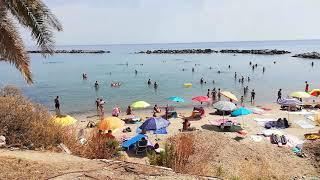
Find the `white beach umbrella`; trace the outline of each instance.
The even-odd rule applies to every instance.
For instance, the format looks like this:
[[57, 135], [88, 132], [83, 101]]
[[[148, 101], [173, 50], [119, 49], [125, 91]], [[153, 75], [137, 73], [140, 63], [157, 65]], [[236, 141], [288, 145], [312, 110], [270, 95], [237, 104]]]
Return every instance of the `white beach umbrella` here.
[[227, 101], [219, 101], [213, 104], [213, 106], [214, 108], [219, 110], [222, 111], [234, 111], [232, 110], [236, 109], [236, 105], [234, 103]]

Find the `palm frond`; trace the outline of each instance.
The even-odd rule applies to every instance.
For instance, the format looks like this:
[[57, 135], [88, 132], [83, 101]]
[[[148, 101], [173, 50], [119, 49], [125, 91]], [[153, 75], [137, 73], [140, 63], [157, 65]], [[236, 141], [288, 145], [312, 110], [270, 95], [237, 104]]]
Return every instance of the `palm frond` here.
[[38, 46], [46, 53], [53, 54], [53, 47], [54, 43], [53, 36], [53, 30], [61, 31], [62, 29], [61, 25], [56, 18], [42, 1], [38, 0], [4, 0], [6, 7], [11, 13], [22, 25], [31, 30], [32, 37], [36, 39]]
[[12, 19], [9, 18], [5, 11], [0, 9], [0, 60], [8, 62], [14, 65], [22, 74], [26, 80], [29, 84], [33, 83], [32, 76], [30, 69], [29, 70], [30, 61], [25, 49], [23, 42], [17, 31]]

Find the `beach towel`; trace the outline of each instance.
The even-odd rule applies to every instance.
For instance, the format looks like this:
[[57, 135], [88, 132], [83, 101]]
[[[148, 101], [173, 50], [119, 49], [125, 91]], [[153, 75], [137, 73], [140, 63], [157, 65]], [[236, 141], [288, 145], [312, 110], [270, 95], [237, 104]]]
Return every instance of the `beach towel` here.
[[251, 135], [250, 138], [255, 142], [261, 142], [263, 138], [263, 137], [256, 135]]
[[271, 121], [276, 121], [276, 119], [268, 118], [255, 118], [254, 121], [256, 121], [258, 125], [263, 126], [264, 128], [265, 123]]
[[304, 143], [304, 141], [293, 135], [289, 134], [287, 134], [286, 136], [288, 143], [286, 144], [290, 147], [294, 147], [298, 145], [300, 145]]
[[295, 120], [297, 121], [293, 121], [302, 128], [307, 129], [311, 129], [316, 127], [312, 124], [304, 120]]
[[209, 122], [210, 124], [215, 126], [219, 126], [223, 123], [229, 121], [230, 121], [235, 124], [238, 124], [238, 122], [234, 120], [224, 119], [221, 119], [217, 120], [210, 120]]
[[272, 135], [272, 134], [276, 134], [281, 136], [281, 135], [285, 134], [281, 131], [276, 129], [266, 129], [268, 130], [263, 130], [262, 133], [264, 136], [268, 137]]
[[303, 110], [301, 111], [293, 112], [289, 112], [289, 114], [296, 115], [315, 115], [316, 113], [316, 111], [309, 111]]

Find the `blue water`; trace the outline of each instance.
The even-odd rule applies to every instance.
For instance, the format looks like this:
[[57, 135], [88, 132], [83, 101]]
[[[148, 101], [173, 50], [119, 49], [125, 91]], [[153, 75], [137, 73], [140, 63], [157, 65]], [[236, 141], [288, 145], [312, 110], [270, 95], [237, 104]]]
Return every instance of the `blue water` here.
[[[232, 42], [210, 43], [164, 44], [120, 45], [76, 46], [58, 46], [57, 49], [105, 49], [110, 50], [111, 54], [57, 54], [46, 59], [36, 54], [31, 54], [31, 66], [35, 81], [34, 85], [27, 85], [19, 72], [9, 64], [0, 62], [0, 86], [11, 84], [21, 87], [24, 93], [32, 100], [53, 109], [53, 100], [55, 96], [60, 95], [62, 110], [66, 113], [88, 112], [95, 109], [94, 102], [97, 97], [103, 97], [108, 102], [106, 108], [110, 109], [115, 105], [125, 107], [135, 101], [144, 100], [152, 104], [164, 105], [171, 103], [165, 99], [171, 96], [181, 96], [187, 101], [181, 104], [173, 103], [177, 106], [187, 106], [193, 104], [191, 98], [198, 95], [206, 95], [207, 89], [215, 87], [230, 91], [240, 97], [244, 87], [233, 78], [235, 72], [246, 77], [250, 75], [251, 81], [243, 84], [255, 89], [257, 102], [274, 102], [278, 88], [283, 88], [283, 94], [304, 89], [304, 81], [309, 81], [311, 88], [320, 88], [320, 62], [314, 60], [315, 65], [311, 68], [311, 60], [300, 59], [291, 57], [292, 54], [272, 56], [255, 55], [211, 54], [206, 55], [196, 54], [159, 55], [133, 54], [137, 51], [151, 49], [179, 49], [190, 48], [237, 49], [257, 49], [272, 48], [288, 50], [294, 53], [312, 51], [320, 51], [320, 40], [310, 40], [306, 41], [277, 41], [255, 42]], [[159, 84], [157, 91], [147, 86], [148, 77]], [[121, 88], [110, 88], [111, 81], [118, 81], [122, 83]], [[259, 65], [257, 70], [253, 71], [249, 65], [249, 60]], [[187, 82], [193, 83], [193, 88], [184, 88], [183, 84]], [[201, 86], [199, 81], [202, 76], [207, 81], [206, 85]], [[93, 86], [96, 80], [101, 84], [97, 92]], [[82, 72], [88, 73], [88, 80], [82, 80]], [[195, 63], [201, 66], [196, 66], [193, 74], [191, 70]], [[262, 73], [262, 66], [266, 67], [266, 73]], [[227, 69], [228, 65], [231, 65], [231, 70]], [[135, 75], [134, 70], [139, 72]], [[188, 70], [182, 72], [183, 68]], [[278, 62], [273, 65], [273, 61]], [[219, 69], [222, 73], [218, 74]], [[212, 84], [213, 79], [216, 83]], [[128, 66], [124, 65], [128, 62]]]

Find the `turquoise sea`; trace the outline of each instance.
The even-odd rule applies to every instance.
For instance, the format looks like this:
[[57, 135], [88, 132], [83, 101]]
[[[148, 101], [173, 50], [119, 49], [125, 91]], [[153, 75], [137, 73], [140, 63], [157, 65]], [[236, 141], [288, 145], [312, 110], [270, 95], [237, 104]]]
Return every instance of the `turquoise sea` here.
[[[242, 42], [200, 43], [168, 44], [111, 45], [77, 46], [57, 46], [56, 49], [97, 49], [110, 50], [111, 54], [57, 54], [48, 58], [44, 58], [37, 54], [31, 54], [31, 66], [35, 81], [34, 85], [27, 85], [19, 72], [9, 64], [0, 61], [0, 86], [9, 85], [15, 85], [22, 88], [23, 92], [31, 99], [46, 106], [52, 110], [54, 106], [53, 100], [55, 96], [60, 95], [62, 111], [66, 113], [86, 113], [95, 110], [95, 97], [103, 97], [107, 102], [106, 109], [110, 110], [115, 104], [123, 108], [135, 101], [144, 100], [152, 104], [162, 105], [171, 104], [181, 107], [193, 105], [191, 98], [198, 95], [206, 95], [208, 88], [219, 88], [233, 92], [239, 97], [243, 92], [243, 85], [234, 80], [234, 71], [245, 77], [250, 76], [251, 82], [245, 82], [244, 86], [248, 85], [250, 90], [254, 88], [256, 92], [256, 98], [258, 102], [275, 102], [277, 90], [282, 87], [284, 95], [297, 90], [304, 90], [304, 81], [308, 81], [311, 88], [320, 88], [320, 61], [295, 58], [291, 57], [294, 53], [320, 51], [320, 40], [308, 40], [306, 41], [276, 41]], [[152, 49], [184, 49], [187, 48], [211, 48], [216, 50], [223, 49], [281, 49], [291, 51], [293, 54], [269, 56], [262, 55], [228, 54], [178, 54], [174, 55], [158, 54], [149, 55], [145, 54], [135, 54], [136, 51]], [[180, 96], [186, 99], [186, 103], [172, 103], [166, 99], [171, 96]], [[148, 87], [147, 82], [149, 78], [159, 84], [157, 91], [152, 87]], [[121, 88], [111, 88], [110, 84], [113, 80], [122, 83]], [[253, 71], [249, 65], [250, 60], [259, 67]], [[184, 88], [183, 84], [188, 82], [193, 84], [193, 88]], [[204, 86], [199, 83], [201, 76], [208, 82]], [[100, 88], [96, 91], [93, 84], [97, 80], [100, 84]], [[88, 73], [88, 80], [82, 80], [82, 73]], [[262, 66], [266, 67], [266, 72], [262, 73]], [[195, 67], [195, 73], [191, 72], [191, 67]], [[310, 65], [314, 61], [314, 68]], [[232, 69], [227, 69], [230, 64]], [[138, 71], [136, 76], [134, 70]], [[214, 85], [211, 80], [216, 81]], [[221, 70], [221, 74], [216, 73]]]

